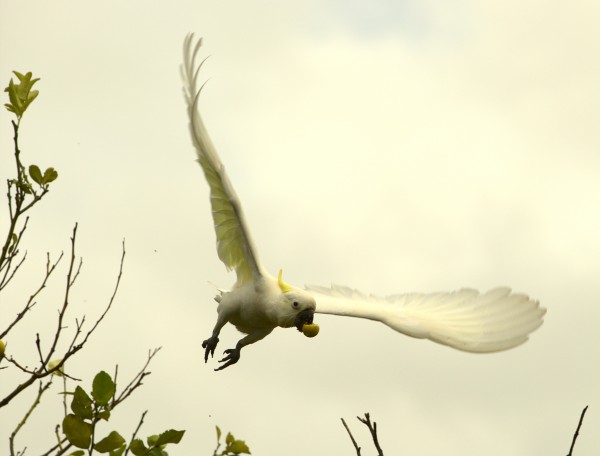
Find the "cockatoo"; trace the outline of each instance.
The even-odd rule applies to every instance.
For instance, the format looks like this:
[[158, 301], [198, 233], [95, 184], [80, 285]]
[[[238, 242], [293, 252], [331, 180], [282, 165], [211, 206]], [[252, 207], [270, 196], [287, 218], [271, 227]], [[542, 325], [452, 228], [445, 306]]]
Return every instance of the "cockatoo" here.
[[415, 338], [423, 338], [467, 352], [483, 353], [501, 351], [520, 345], [528, 339], [528, 335], [542, 324], [545, 311], [538, 302], [523, 294], [512, 293], [509, 288], [496, 288], [483, 293], [470, 289], [462, 289], [454, 292], [423, 294], [399, 294], [383, 298], [364, 294], [350, 288], [334, 285], [329, 287], [311, 286], [301, 289], [283, 282], [281, 269], [277, 278], [269, 274], [260, 262], [242, 211], [240, 202], [229, 180], [224, 167], [210, 139], [198, 110], [198, 100], [202, 88], [198, 84], [198, 73], [204, 61], [195, 62], [203, 40], [194, 41], [193, 34], [189, 34], [184, 41], [184, 61], [181, 69], [192, 140], [198, 159], [210, 188], [210, 199], [219, 257], [228, 270], [235, 270], [237, 279], [232, 289], [228, 291], [220, 289], [216, 297], [218, 317], [211, 336], [202, 342], [205, 363], [214, 356], [222, 327], [229, 322], [245, 335], [234, 348], [225, 350], [217, 371], [239, 362], [241, 349], [264, 338], [277, 327], [289, 328], [294, 327], [308, 337], [316, 336], [320, 328], [313, 323], [314, 313], [356, 317], [379, 321], [399, 332]]

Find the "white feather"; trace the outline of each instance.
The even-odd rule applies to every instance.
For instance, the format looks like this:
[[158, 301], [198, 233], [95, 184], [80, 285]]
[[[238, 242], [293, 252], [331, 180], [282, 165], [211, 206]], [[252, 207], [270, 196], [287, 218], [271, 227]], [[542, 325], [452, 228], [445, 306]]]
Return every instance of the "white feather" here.
[[202, 89], [197, 83], [198, 72], [206, 59], [196, 65], [196, 56], [202, 43], [201, 38], [194, 47], [193, 33], [186, 37], [184, 44], [184, 62], [181, 69], [184, 86], [184, 93], [190, 121], [189, 126], [192, 139], [198, 159], [210, 188], [210, 198], [213, 218], [217, 241], [217, 249], [218, 255], [228, 269], [235, 269], [237, 274], [237, 285], [241, 286], [246, 283], [257, 280], [264, 275], [243, 216], [243, 212], [237, 196], [229, 180], [224, 167], [217, 153], [207, 132], [197, 108], [199, 96]]
[[539, 307], [539, 303], [522, 294], [511, 293], [510, 288], [495, 288], [483, 294], [471, 289], [462, 289], [456, 292], [424, 294], [400, 294], [382, 298], [360, 292], [347, 287], [333, 285], [329, 288], [316, 286], [307, 286], [306, 289], [314, 296], [317, 303], [316, 312], [321, 313], [364, 318], [382, 322], [397, 331], [415, 338], [424, 338], [468, 352], [492, 352], [504, 350], [520, 345], [528, 339], [528, 335], [542, 324], [545, 309]]

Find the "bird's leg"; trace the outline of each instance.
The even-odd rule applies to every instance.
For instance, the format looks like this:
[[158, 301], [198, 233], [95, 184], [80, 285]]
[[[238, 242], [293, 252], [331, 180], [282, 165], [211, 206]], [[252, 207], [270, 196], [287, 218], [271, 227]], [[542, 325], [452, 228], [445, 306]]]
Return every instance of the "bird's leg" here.
[[226, 324], [228, 320], [225, 316], [221, 311], [218, 315], [217, 321], [212, 333], [211, 337], [203, 341], [202, 346], [205, 350], [204, 359], [205, 357], [205, 363], [207, 362], [209, 354], [213, 357], [215, 349], [219, 341], [218, 336], [222, 327]]
[[272, 332], [273, 328], [263, 329], [257, 330], [247, 335], [243, 338], [239, 340], [234, 349], [226, 349], [224, 352], [225, 357], [218, 362], [225, 363], [219, 367], [214, 370], [216, 371], [221, 370], [231, 365], [236, 363], [240, 358], [240, 354], [241, 350], [244, 346], [249, 345], [262, 339]]

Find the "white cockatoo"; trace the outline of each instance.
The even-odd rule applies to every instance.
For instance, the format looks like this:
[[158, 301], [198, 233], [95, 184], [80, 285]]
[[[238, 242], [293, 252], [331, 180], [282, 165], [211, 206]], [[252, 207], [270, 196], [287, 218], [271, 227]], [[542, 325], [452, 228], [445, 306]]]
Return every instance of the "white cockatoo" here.
[[261, 264], [244, 218], [240, 202], [228, 178], [223, 165], [208, 135], [198, 110], [198, 99], [202, 88], [198, 84], [198, 74], [204, 60], [198, 63], [196, 59], [202, 43], [190, 34], [185, 39], [182, 72], [191, 135], [198, 159], [210, 188], [210, 199], [217, 242], [217, 254], [228, 270], [235, 270], [237, 279], [231, 291], [220, 290], [215, 299], [218, 303], [216, 324], [210, 337], [203, 341], [205, 363], [212, 356], [219, 341], [219, 334], [224, 325], [229, 322], [245, 335], [234, 348], [225, 350], [221, 366], [214, 370], [221, 370], [237, 362], [242, 348], [262, 339], [278, 327], [295, 327], [309, 338], [315, 336], [320, 328], [313, 321], [314, 313], [320, 313], [363, 318], [379, 321], [399, 332], [415, 338], [425, 338], [463, 351], [480, 353], [501, 351], [520, 345], [528, 339], [528, 335], [542, 324], [545, 311], [536, 301], [523, 294], [512, 293], [509, 288], [495, 288], [483, 294], [471, 289], [462, 289], [454, 292], [423, 294], [400, 294], [382, 298], [362, 293], [347, 287], [335, 286], [327, 287], [311, 286], [301, 289], [287, 284], [282, 280], [281, 269], [277, 278], [269, 274]]

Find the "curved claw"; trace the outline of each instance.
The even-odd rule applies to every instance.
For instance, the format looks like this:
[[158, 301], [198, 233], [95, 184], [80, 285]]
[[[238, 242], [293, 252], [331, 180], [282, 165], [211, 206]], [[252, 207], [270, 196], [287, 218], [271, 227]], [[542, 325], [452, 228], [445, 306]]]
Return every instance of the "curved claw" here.
[[233, 349], [227, 349], [224, 351], [225, 357], [219, 361], [224, 364], [214, 370], [216, 371], [224, 369], [229, 366], [235, 364], [240, 358], [240, 348], [235, 348]]
[[219, 341], [218, 337], [214, 336], [213, 336], [208, 339], [203, 341], [202, 346], [205, 350], [205, 354], [204, 358], [206, 363], [208, 359], [209, 353], [212, 358], [214, 356], [214, 352]]

